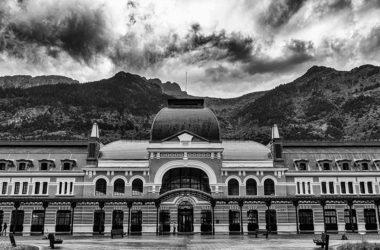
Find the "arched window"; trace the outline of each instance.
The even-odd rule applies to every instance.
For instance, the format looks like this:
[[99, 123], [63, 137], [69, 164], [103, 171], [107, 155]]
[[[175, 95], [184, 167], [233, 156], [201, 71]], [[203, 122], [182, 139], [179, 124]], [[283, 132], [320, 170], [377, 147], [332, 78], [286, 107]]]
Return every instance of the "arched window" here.
[[228, 181], [228, 195], [239, 195], [239, 183], [236, 179], [232, 179]]
[[266, 179], [264, 182], [264, 195], [275, 195], [275, 188], [274, 181], [270, 179]]
[[124, 195], [125, 191], [125, 183], [123, 179], [117, 179], [114, 183], [114, 195], [117, 196]]
[[142, 195], [143, 191], [143, 181], [140, 179], [135, 179], [134, 181], [133, 179], [132, 186], [132, 195], [134, 196], [138, 196]]
[[252, 179], [248, 179], [246, 183], [246, 194], [249, 195], [257, 195], [257, 185], [256, 180]]
[[162, 185], [160, 191], [160, 195], [168, 191], [183, 188], [187, 188], [200, 190], [207, 193], [211, 192], [209, 184], [209, 180], [207, 174], [202, 170], [194, 168], [175, 168], [170, 170], [165, 173], [162, 179]]
[[96, 195], [100, 195], [98, 196], [106, 195], [107, 184], [106, 180], [102, 179], [98, 179], [96, 182], [95, 196]]

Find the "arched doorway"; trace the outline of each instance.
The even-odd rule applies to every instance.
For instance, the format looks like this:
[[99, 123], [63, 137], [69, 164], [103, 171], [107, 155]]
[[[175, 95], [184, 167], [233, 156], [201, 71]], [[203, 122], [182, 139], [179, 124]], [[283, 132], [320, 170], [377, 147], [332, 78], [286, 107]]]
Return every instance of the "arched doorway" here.
[[178, 232], [193, 232], [194, 229], [193, 224], [193, 205], [188, 201], [182, 201], [178, 206]]

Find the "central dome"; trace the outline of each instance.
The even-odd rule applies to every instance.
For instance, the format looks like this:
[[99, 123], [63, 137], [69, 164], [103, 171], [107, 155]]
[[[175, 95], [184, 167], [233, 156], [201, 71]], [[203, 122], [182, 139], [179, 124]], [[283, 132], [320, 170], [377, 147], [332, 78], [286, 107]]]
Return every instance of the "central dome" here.
[[214, 113], [209, 109], [204, 107], [204, 99], [168, 99], [168, 107], [160, 110], [153, 121], [150, 140], [153, 142], [159, 142], [181, 133], [185, 131], [211, 142], [220, 142], [219, 123]]

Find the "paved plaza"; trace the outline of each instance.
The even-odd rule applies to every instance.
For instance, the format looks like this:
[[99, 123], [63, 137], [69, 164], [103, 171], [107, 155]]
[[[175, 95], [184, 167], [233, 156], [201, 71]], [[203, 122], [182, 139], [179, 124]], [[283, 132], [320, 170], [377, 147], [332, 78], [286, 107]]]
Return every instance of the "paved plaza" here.
[[[291, 250], [292, 249], [321, 249], [314, 246], [312, 240], [315, 235], [281, 235], [271, 236], [268, 240], [263, 237], [256, 238], [253, 236], [238, 236], [226, 235], [204, 236], [199, 235], [183, 236], [162, 236], [158, 237], [154, 235], [145, 235], [143, 236], [133, 236], [115, 239], [111, 239], [108, 237], [79, 237], [63, 236], [61, 237], [64, 241], [63, 245], [56, 245], [56, 249], [66, 250], [104, 250], [127, 249], [203, 249], [211, 250], [214, 249], [220, 250], [229, 249], [260, 249], [264, 250], [277, 249]], [[330, 250], [349, 242], [360, 242], [363, 240], [370, 242], [376, 242], [380, 245], [380, 235], [367, 235], [363, 236], [357, 235], [348, 235], [350, 241], [340, 241], [341, 235], [331, 235]], [[48, 242], [40, 237], [35, 236], [33, 237], [16, 237], [16, 240], [19, 245], [32, 245], [37, 246], [41, 249], [50, 249]], [[8, 237], [1, 237], [1, 242], [9, 241]]]

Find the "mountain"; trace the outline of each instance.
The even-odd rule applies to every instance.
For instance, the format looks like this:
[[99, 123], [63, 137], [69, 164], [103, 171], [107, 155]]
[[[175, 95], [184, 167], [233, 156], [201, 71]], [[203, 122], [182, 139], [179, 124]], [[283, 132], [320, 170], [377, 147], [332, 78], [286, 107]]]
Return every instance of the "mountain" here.
[[[303, 75], [291, 82], [267, 91], [251, 93], [237, 98], [205, 98], [206, 105], [215, 112], [219, 120], [223, 138], [236, 139], [251, 139], [264, 143], [269, 142], [270, 128], [274, 123], [279, 124], [280, 132], [287, 139], [380, 139], [379, 111], [380, 97], [380, 66], [364, 65], [349, 71], [342, 71], [320, 66], [313, 66]], [[172, 96], [188, 97], [187, 93], [181, 90], [178, 84], [169, 82], [163, 83], [158, 79], [149, 79], [123, 71], [110, 78], [81, 84], [61, 83], [29, 87], [15, 88], [16, 84], [9, 88], [0, 88], [0, 139], [65, 139], [86, 138], [94, 121], [98, 121], [101, 131], [101, 136], [104, 143], [122, 138], [135, 139], [148, 139], [152, 121], [156, 113], [166, 105], [166, 99]]]
[[29, 75], [15, 75], [13, 76], [6, 76], [0, 77], [0, 87], [5, 88], [27, 88], [44, 85], [52, 85], [60, 83], [73, 84], [75, 84], [79, 83], [78, 81], [64, 76], [54, 75], [49, 75], [39, 76], [33, 77]]
[[250, 138], [255, 137], [266, 139], [265, 135], [269, 136], [270, 126], [275, 123], [281, 128], [284, 137], [294, 139], [380, 139], [380, 127], [378, 122], [380, 118], [380, 68], [372, 65], [364, 65], [349, 71], [338, 71], [332, 68], [313, 66], [303, 75], [290, 83], [278, 86], [244, 107], [234, 114], [234, 119], [241, 119], [236, 134], [242, 138]]

